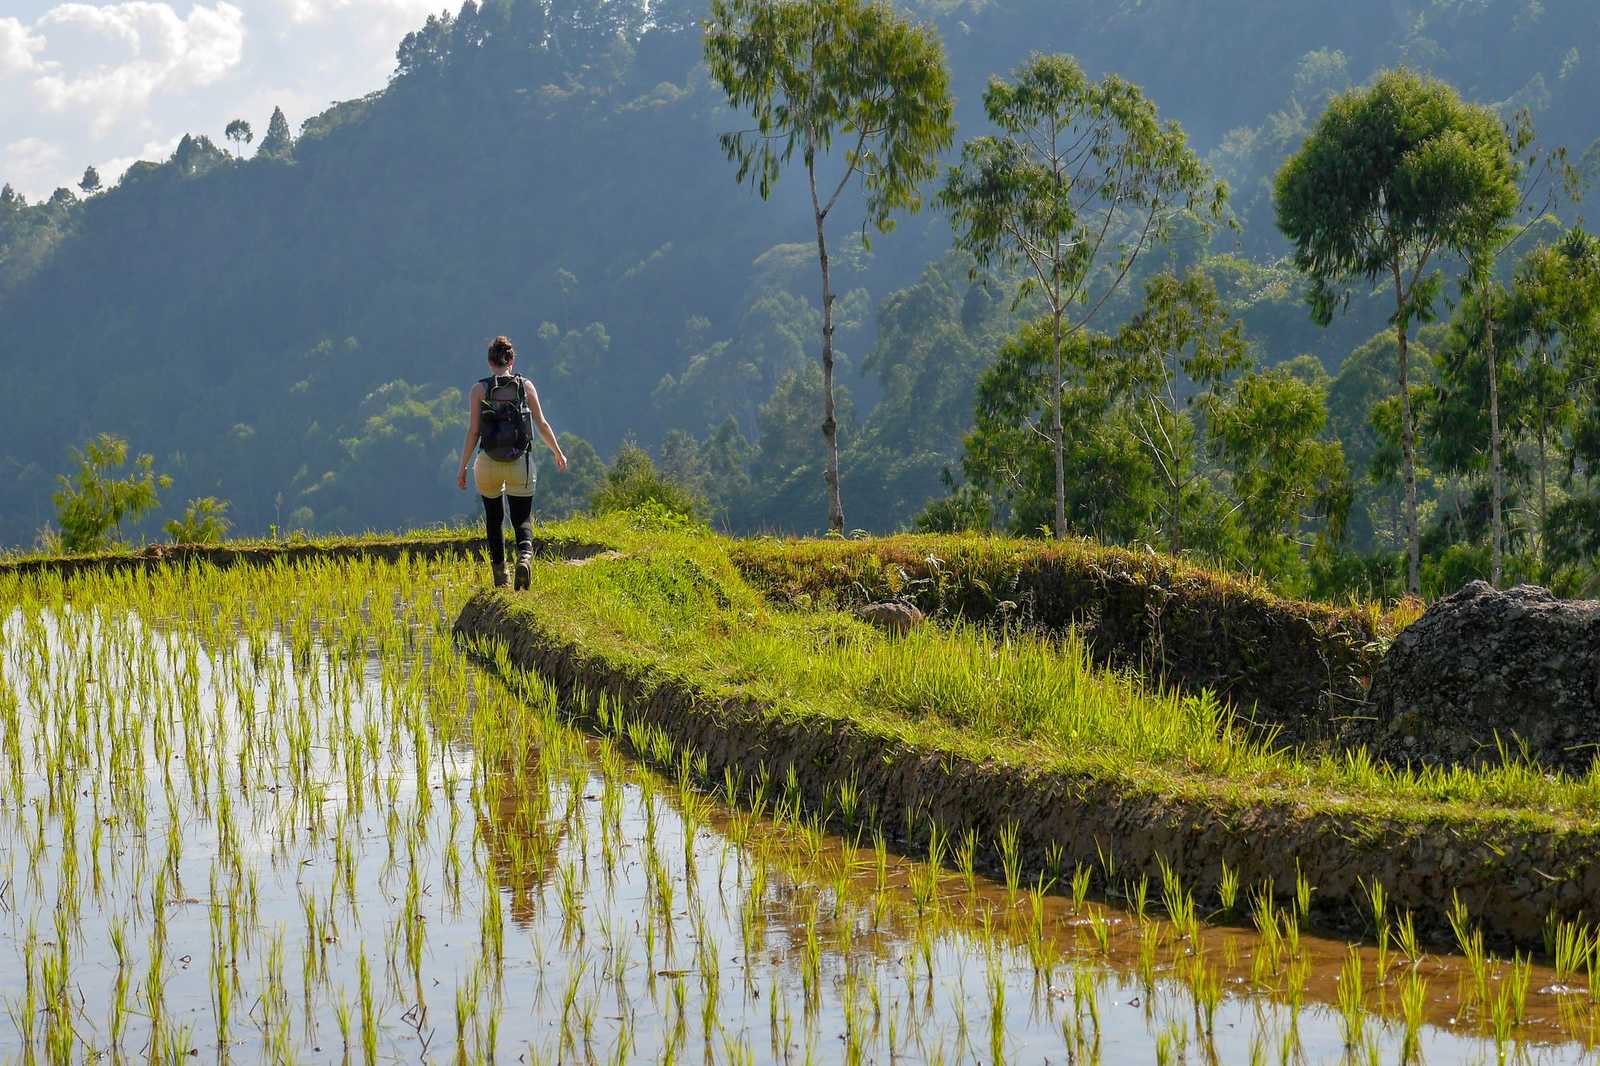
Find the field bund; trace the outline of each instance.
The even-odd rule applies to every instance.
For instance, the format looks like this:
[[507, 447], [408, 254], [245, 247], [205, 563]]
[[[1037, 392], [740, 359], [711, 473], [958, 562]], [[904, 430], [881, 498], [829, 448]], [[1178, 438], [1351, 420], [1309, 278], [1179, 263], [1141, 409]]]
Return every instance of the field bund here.
[[[1069, 638], [1049, 652], [1079, 664], [1050, 698], [1098, 705], [1090, 717], [1063, 706], [1058, 719], [1009, 721], [916, 702], [918, 691], [953, 701], [982, 691], [939, 680], [967, 644], [998, 662], [991, 681], [1003, 687], [1008, 667], [1027, 672], [1039, 664], [1010, 658], [1001, 638], [958, 626], [934, 636], [887, 638], [834, 611], [778, 609], [752, 590], [718, 538], [619, 532], [620, 557], [539, 569], [531, 594], [479, 593], [462, 609], [455, 632], [513, 669], [536, 674], [559, 689], [570, 714], [617, 716], [657, 726], [704, 761], [704, 776], [793, 783], [810, 810], [844, 832], [879, 826], [905, 847], [924, 847], [933, 826], [949, 840], [972, 830], [992, 871], [1001, 865], [996, 842], [1016, 832], [1025, 883], [1058, 877], [1083, 863], [1110, 892], [1170, 865], [1199, 898], [1216, 898], [1226, 871], [1248, 890], [1269, 884], [1280, 899], [1293, 899], [1298, 880], [1310, 884], [1312, 922], [1324, 929], [1373, 931], [1370, 885], [1383, 885], [1393, 914], [1410, 911], [1423, 935], [1443, 940], [1457, 899], [1492, 943], [1538, 946], [1547, 939], [1547, 921], [1600, 916], [1600, 834], [1592, 779], [1572, 782], [1513, 765], [1486, 773], [1410, 774], [1346, 755], [1309, 756], [1253, 742], [1214, 701], [1142, 690], [1136, 681], [1093, 668], [1088, 651]], [[1214, 745], [1179, 730], [1165, 743], [1103, 738], [1108, 718], [1159, 718], [1190, 717], [1219, 738]]]

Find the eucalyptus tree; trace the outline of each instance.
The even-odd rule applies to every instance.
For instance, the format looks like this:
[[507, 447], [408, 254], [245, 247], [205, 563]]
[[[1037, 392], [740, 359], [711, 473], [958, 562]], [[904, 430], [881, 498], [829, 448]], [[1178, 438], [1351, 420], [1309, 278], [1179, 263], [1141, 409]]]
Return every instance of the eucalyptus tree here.
[[242, 158], [243, 148], [254, 140], [253, 128], [249, 122], [241, 118], [236, 118], [229, 122], [225, 129], [225, 138], [235, 145], [237, 156]]
[[[1016, 70], [1011, 81], [992, 79], [984, 95], [985, 110], [999, 133], [967, 142], [940, 195], [960, 243], [983, 267], [999, 262], [1024, 268], [1024, 280], [1017, 293], [1017, 306], [1036, 295], [1049, 307], [1051, 384], [1047, 400], [1055, 478], [1053, 528], [1057, 537], [1066, 535], [1065, 447], [1062, 404], [1069, 341], [1086, 327], [1123, 283], [1141, 253], [1165, 238], [1176, 215], [1206, 208], [1218, 215], [1226, 198], [1226, 187], [1213, 181], [1175, 122], [1161, 123], [1155, 105], [1135, 86], [1113, 75], [1095, 83], [1073, 59], [1062, 55], [1036, 55]], [[1092, 277], [1103, 268], [1110, 274], [1091, 289]]]
[[937, 155], [954, 141], [953, 108], [942, 43], [933, 28], [914, 23], [886, 3], [861, 0], [713, 0], [703, 42], [708, 68], [734, 108], [747, 111], [756, 119], [754, 128], [722, 134], [720, 143], [729, 160], [737, 164], [737, 181], [752, 180], [765, 200], [785, 167], [798, 152], [808, 181], [822, 285], [821, 363], [829, 529], [842, 533], [844, 521], [838, 466], [838, 424], [834, 400], [833, 294], [826, 224], [847, 190], [858, 185], [863, 194], [867, 222], [881, 232], [892, 230], [895, 211], [917, 211], [921, 205], [920, 184], [937, 174]]
[[1492, 110], [1463, 102], [1451, 86], [1408, 70], [1383, 72], [1370, 86], [1336, 96], [1301, 148], [1288, 159], [1276, 177], [1274, 195], [1279, 227], [1294, 246], [1295, 265], [1311, 279], [1309, 299], [1313, 320], [1326, 326], [1356, 281], [1371, 285], [1383, 280], [1392, 290], [1395, 310], [1391, 318], [1397, 345], [1396, 378], [1401, 414], [1402, 471], [1405, 490], [1408, 591], [1420, 595], [1420, 545], [1416, 477], [1416, 433], [1409, 386], [1408, 342], [1411, 323], [1429, 319], [1441, 286], [1440, 260], [1451, 253], [1469, 259], [1483, 254], [1516, 211], [1518, 169], [1508, 134]]
[[1476, 312], [1481, 320], [1476, 331], [1484, 351], [1488, 394], [1491, 569], [1491, 585], [1498, 586], [1501, 582], [1506, 534], [1504, 512], [1503, 439], [1501, 409], [1501, 336], [1498, 327], [1506, 309], [1508, 295], [1495, 276], [1498, 262], [1541, 221], [1554, 222], [1553, 212], [1562, 189], [1575, 196], [1579, 178], [1575, 169], [1567, 164], [1565, 148], [1544, 152], [1537, 147], [1530, 112], [1520, 110], [1507, 130], [1512, 146], [1517, 177], [1529, 177], [1519, 196], [1518, 211], [1526, 216], [1519, 226], [1508, 221], [1490, 230], [1472, 256], [1462, 282], [1468, 313]]
[[1512, 305], [1532, 349], [1524, 376], [1533, 425], [1537, 487], [1537, 521], [1541, 553], [1545, 547], [1543, 530], [1550, 513], [1549, 477], [1552, 436], [1562, 433], [1579, 418], [1579, 397], [1596, 395], [1600, 370], [1600, 243], [1580, 229], [1573, 229], [1560, 242], [1535, 249], [1520, 264], [1512, 285]]
[[1144, 306], [1115, 335], [1114, 379], [1126, 403], [1128, 420], [1138, 441], [1150, 457], [1162, 491], [1157, 501], [1171, 554], [1182, 551], [1186, 498], [1205, 475], [1198, 465], [1197, 425], [1190, 408], [1205, 408], [1216, 396], [1216, 388], [1230, 375], [1245, 368], [1250, 361], [1241, 323], [1226, 313], [1211, 279], [1196, 269], [1183, 277], [1165, 271], [1146, 282]]

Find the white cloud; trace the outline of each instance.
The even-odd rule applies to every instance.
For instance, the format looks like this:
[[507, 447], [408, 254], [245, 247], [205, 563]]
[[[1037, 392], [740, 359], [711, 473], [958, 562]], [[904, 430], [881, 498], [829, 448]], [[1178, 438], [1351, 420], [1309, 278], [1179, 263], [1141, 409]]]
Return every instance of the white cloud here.
[[282, 0], [283, 7], [292, 22], [301, 24], [319, 22], [343, 12], [358, 11], [368, 16], [381, 17], [386, 14], [400, 14], [411, 18], [418, 16], [424, 17], [447, 7], [436, 0]]
[[45, 47], [45, 39], [32, 31], [15, 17], [0, 18], [0, 79], [17, 74], [27, 73], [38, 68], [36, 54]]
[[5, 145], [0, 151], [0, 176], [30, 195], [39, 197], [65, 183], [56, 179], [64, 160], [62, 150], [56, 145], [37, 137], [25, 137]]
[[[281, 105], [294, 126], [337, 100], [357, 97], [385, 84], [399, 40], [433, 12], [460, 5], [458, 0], [65, 0], [31, 0], [14, 16], [0, 16], [0, 129], [15, 141], [32, 138], [56, 148], [54, 167], [34, 161], [26, 175], [9, 153], [0, 157], [0, 177], [34, 198], [76, 181], [85, 163], [94, 161], [108, 183], [136, 158], [164, 158], [184, 132], [206, 133], [218, 141], [228, 120], [243, 116], [262, 132], [273, 107]], [[7, 0], [0, 0], [0, 8], [18, 12]]]
[[43, 54], [52, 71], [32, 79], [31, 90], [36, 100], [49, 111], [80, 109], [89, 118], [93, 132], [103, 133], [125, 114], [143, 109], [155, 94], [210, 85], [237, 66], [242, 58], [245, 38], [243, 11], [224, 1], [212, 7], [197, 5], [182, 19], [169, 3], [132, 0], [99, 7], [83, 3], [64, 3], [48, 11], [34, 23], [33, 31], [48, 42]]

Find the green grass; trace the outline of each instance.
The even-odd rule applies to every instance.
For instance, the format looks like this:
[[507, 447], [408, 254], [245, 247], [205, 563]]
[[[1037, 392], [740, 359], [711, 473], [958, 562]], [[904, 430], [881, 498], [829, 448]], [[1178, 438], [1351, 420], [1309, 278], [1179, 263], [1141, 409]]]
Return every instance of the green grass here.
[[797, 604], [833, 605], [882, 596], [907, 596], [943, 611], [990, 609], [1015, 588], [1024, 573], [1045, 566], [1097, 577], [1116, 570], [1138, 584], [1163, 587], [1216, 602], [1245, 602], [1305, 621], [1321, 631], [1350, 630], [1386, 640], [1420, 615], [1421, 604], [1410, 600], [1387, 606], [1352, 599], [1339, 603], [1293, 600], [1277, 595], [1257, 576], [1218, 569], [1185, 559], [1105, 545], [1083, 538], [1049, 541], [976, 533], [972, 534], [908, 534], [860, 540], [803, 540], [764, 538], [733, 542], [728, 550], [743, 572], [770, 594]]
[[574, 535], [619, 546], [628, 557], [589, 565], [537, 567], [525, 603], [548, 630], [612, 661], [641, 666], [691, 683], [712, 698], [731, 696], [757, 701], [776, 714], [847, 719], [915, 744], [1047, 771], [1086, 775], [1175, 796], [1278, 802], [1289, 794], [1311, 805], [1430, 818], [1514, 818], [1547, 825], [1575, 826], [1600, 814], [1600, 771], [1577, 779], [1516, 763], [1482, 771], [1394, 769], [1356, 755], [1313, 755], [1275, 749], [1240, 728], [1216, 699], [1152, 690], [1133, 677], [1093, 667], [1082, 642], [957, 626], [920, 628], [904, 638], [889, 637], [835, 610], [777, 608], [747, 583], [729, 555], [748, 548], [705, 532], [632, 528], [625, 517], [566, 528]]
[[[481, 525], [456, 526], [441, 524], [435, 527], [398, 532], [367, 531], [362, 533], [313, 536], [298, 531], [280, 538], [234, 538], [211, 544], [181, 546], [187, 548], [247, 552], [305, 548], [318, 549], [363, 548], [395, 544], [413, 545], [482, 541]], [[180, 546], [158, 541], [141, 544], [118, 543], [99, 551], [80, 553], [56, 553], [19, 549], [0, 552], [0, 569], [14, 568], [19, 564], [68, 561], [103, 562], [134, 558], [153, 549], [170, 549]]]

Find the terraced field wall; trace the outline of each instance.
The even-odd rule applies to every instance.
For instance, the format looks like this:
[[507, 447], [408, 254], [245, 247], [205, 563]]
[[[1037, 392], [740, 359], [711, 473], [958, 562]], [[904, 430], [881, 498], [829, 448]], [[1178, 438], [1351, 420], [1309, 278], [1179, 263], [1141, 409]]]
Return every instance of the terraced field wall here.
[[468, 602], [454, 627], [459, 639], [503, 646], [513, 670], [533, 672], [557, 688], [569, 712], [582, 719], [604, 698], [630, 719], [642, 719], [706, 758], [706, 773], [715, 782], [730, 767], [745, 778], [784, 781], [792, 770], [807, 809], [827, 816], [846, 781], [860, 791], [860, 820], [870, 820], [912, 853], [924, 848], [927, 826], [934, 822], [953, 838], [969, 829], [990, 843], [1009, 825], [1017, 829], [1026, 881], [1081, 864], [1100, 867], [1095, 880], [1105, 884], [1104, 858], [1114, 857], [1113, 882], [1135, 881], [1143, 874], [1159, 885], [1162, 862], [1172, 865], [1200, 901], [1215, 900], [1225, 863], [1247, 888], [1269, 882], [1286, 900], [1302, 874], [1313, 886], [1313, 924], [1330, 930], [1371, 932], [1367, 884], [1383, 883], [1394, 911], [1412, 910], [1420, 932], [1440, 943], [1448, 939], [1446, 916], [1457, 893], [1492, 944], [1540, 945], [1547, 916], [1600, 915], [1600, 826], [1518, 815], [1497, 816], [1442, 807], [1426, 813], [1235, 787], [1220, 781], [1158, 782], [1049, 772], [1018, 762], [978, 762], [846, 720], [776, 712], [753, 701], [705, 694], [683, 679], [647, 666], [611, 661], [563, 637], [512, 596], [485, 591]]
[[904, 599], [938, 620], [963, 619], [984, 625], [1017, 624], [1059, 633], [1075, 628], [1101, 666], [1137, 671], [1146, 678], [1190, 692], [1210, 690], [1287, 744], [1354, 745], [1363, 741], [1368, 723], [1365, 706], [1372, 675], [1397, 625], [1374, 613], [1279, 598], [1253, 584], [1156, 555], [1076, 542], [1053, 545], [994, 538], [910, 536], [868, 541], [752, 541], [732, 543], [728, 553], [749, 581], [774, 601], [800, 607], [831, 606], [849, 609], [873, 602]]

